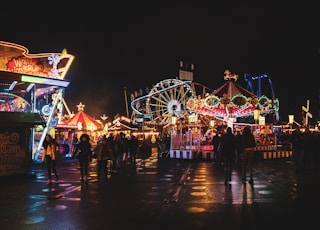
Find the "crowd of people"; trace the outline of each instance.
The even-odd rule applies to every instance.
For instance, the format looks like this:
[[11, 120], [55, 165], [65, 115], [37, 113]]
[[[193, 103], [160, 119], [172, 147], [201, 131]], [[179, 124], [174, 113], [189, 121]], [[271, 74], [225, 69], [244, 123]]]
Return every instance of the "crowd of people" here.
[[235, 134], [231, 127], [227, 127], [226, 132], [218, 134], [213, 138], [214, 150], [214, 163], [220, 163], [224, 166], [225, 178], [225, 182], [226, 184], [232, 180], [232, 172], [236, 164], [241, 165], [242, 182], [246, 182], [247, 178], [247, 173], [249, 173], [249, 183], [253, 186], [253, 169], [254, 149], [256, 146], [256, 141], [251, 129], [249, 126], [245, 126], [241, 134], [239, 130]]
[[[78, 159], [81, 181], [87, 181], [89, 164], [94, 157], [97, 162], [97, 168], [98, 182], [107, 178], [107, 174], [116, 173], [124, 167], [131, 166], [135, 169], [138, 153], [140, 159], [148, 159], [151, 155], [151, 146], [146, 143], [146, 141], [139, 142], [136, 136], [132, 135], [128, 137], [122, 132], [113, 136], [111, 132], [108, 137], [105, 135], [98, 139], [97, 143], [93, 146], [88, 134], [81, 134], [79, 141], [74, 143], [72, 157]], [[255, 155], [255, 147], [259, 144], [254, 135], [250, 126], [245, 126], [242, 131], [238, 130], [234, 131], [231, 127], [227, 127], [224, 132], [220, 132], [212, 137], [213, 153], [213, 163], [223, 165], [225, 176], [225, 183], [228, 184], [232, 179], [232, 172], [236, 166], [241, 168], [242, 181], [246, 183], [247, 179], [252, 186], [253, 184], [253, 167]], [[302, 133], [299, 127], [291, 133], [283, 133], [280, 140], [284, 143], [289, 144], [293, 154], [292, 157], [295, 163], [295, 169], [297, 173], [302, 173], [304, 170], [319, 167], [319, 155], [317, 152], [320, 146], [320, 137], [319, 132], [311, 132], [307, 127]], [[52, 172], [55, 176], [55, 180], [59, 180], [59, 176], [56, 167], [58, 159], [61, 155], [59, 152], [59, 144], [51, 135], [47, 134], [43, 144], [44, 152], [41, 160], [47, 165], [48, 179], [48, 184], [52, 184]], [[161, 149], [162, 148], [158, 148], [160, 156]]]
[[[96, 167], [99, 182], [104, 179], [107, 179], [108, 173], [116, 174], [121, 168], [130, 166], [133, 169], [135, 169], [137, 156], [139, 153], [141, 159], [145, 159], [151, 156], [151, 146], [144, 141], [140, 143], [135, 135], [131, 135], [130, 137], [126, 137], [124, 133], [121, 132], [114, 136], [111, 132], [108, 137], [104, 135], [93, 145], [89, 135], [85, 133], [81, 134], [80, 138], [74, 138], [71, 157], [78, 160], [79, 164], [80, 180], [84, 182], [88, 180], [89, 174], [89, 164], [95, 158], [97, 162]], [[45, 164], [47, 169], [48, 185], [52, 185], [52, 173], [57, 181], [59, 180], [59, 175], [57, 171], [57, 163], [62, 157], [61, 149], [58, 141], [49, 134], [47, 134], [43, 144], [43, 148], [42, 163]], [[108, 164], [109, 166], [109, 172], [108, 169]]]
[[[121, 168], [131, 166], [135, 168], [136, 164], [137, 154], [143, 161], [151, 156], [151, 146], [144, 140], [140, 144], [136, 136], [132, 135], [127, 138], [123, 132], [116, 135], [110, 133], [108, 137], [105, 135], [98, 139], [97, 143], [93, 146], [91, 141], [89, 135], [85, 133], [81, 135], [78, 142], [73, 145], [72, 158], [78, 159], [80, 176], [80, 181], [87, 181], [89, 174], [89, 163], [95, 158], [97, 162], [96, 167], [98, 181], [107, 179], [107, 174], [112, 173], [116, 174]], [[249, 182], [253, 183], [252, 165], [253, 159], [253, 149], [255, 146], [255, 140], [250, 127], [245, 127], [242, 134], [238, 133], [235, 135], [229, 126], [225, 133], [221, 133], [213, 137], [214, 153], [214, 161], [223, 163], [225, 172], [225, 183], [231, 182], [231, 177], [235, 164], [242, 163], [243, 182], [246, 180], [246, 173], [249, 172], [250, 179]], [[52, 184], [51, 172], [53, 172], [57, 180], [59, 179], [56, 167], [56, 153], [59, 152], [59, 143], [48, 134], [44, 143], [44, 149], [43, 162], [46, 162], [48, 173], [48, 184]], [[107, 167], [109, 160], [109, 170]]]
[[[238, 129], [234, 133], [230, 126], [223, 133], [218, 133], [212, 138], [212, 142], [214, 149], [213, 163], [217, 164], [218, 163], [224, 165], [225, 177], [225, 183], [231, 180], [231, 172], [237, 164], [241, 169], [243, 183], [248, 179], [250, 184], [253, 184], [253, 167], [256, 151], [255, 147], [260, 144], [252, 132], [252, 128], [249, 126], [245, 126], [241, 133]], [[310, 129], [306, 128], [302, 131], [301, 127], [297, 127], [293, 132], [286, 132], [281, 134], [280, 140], [283, 146], [289, 146], [287, 150], [292, 151], [292, 160], [295, 165], [295, 173], [302, 173], [306, 170], [314, 170], [319, 169], [319, 161], [320, 159], [318, 151], [320, 147], [320, 135], [318, 131], [310, 131]]]
[[[134, 169], [136, 166], [136, 159], [138, 153], [143, 155], [145, 154], [151, 157], [151, 145], [149, 149], [144, 148], [148, 145], [144, 142], [140, 144], [136, 136], [132, 135], [131, 134], [130, 138], [126, 137], [124, 133], [120, 131], [120, 133], [114, 136], [111, 132], [108, 137], [104, 135], [100, 138], [98, 140], [94, 148], [90, 142], [90, 137], [86, 134], [82, 134], [79, 142], [76, 146], [71, 157], [75, 157], [79, 160], [81, 180], [86, 181], [88, 177], [88, 169], [89, 161], [90, 163], [94, 157], [97, 161], [97, 169], [98, 181], [101, 181], [103, 179], [107, 179], [108, 173], [111, 174], [111, 173], [116, 174], [121, 168], [130, 166]], [[109, 164], [109, 169], [107, 167]]]
[[289, 142], [292, 146], [293, 158], [295, 161], [295, 167], [296, 173], [301, 173], [307, 170], [314, 170], [319, 168], [319, 161], [320, 135], [318, 131], [312, 131], [308, 128], [306, 128], [303, 133], [298, 126], [292, 133], [286, 133], [282, 138], [284, 142]]

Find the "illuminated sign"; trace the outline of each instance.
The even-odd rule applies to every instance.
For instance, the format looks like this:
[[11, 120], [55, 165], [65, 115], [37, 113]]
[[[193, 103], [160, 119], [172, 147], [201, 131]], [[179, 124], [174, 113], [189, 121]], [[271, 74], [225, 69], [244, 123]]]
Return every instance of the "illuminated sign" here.
[[20, 45], [4, 41], [0, 41], [0, 71], [10, 72], [15, 73], [38, 76], [56, 79], [64, 79], [64, 78], [72, 63], [74, 59], [73, 55], [67, 53], [66, 49], [63, 49], [61, 53], [49, 53], [29, 54], [29, 50], [25, 47]]
[[188, 116], [188, 120], [190, 123], [194, 123], [198, 122], [198, 116], [195, 114], [190, 115]]
[[21, 77], [21, 81], [24, 82], [34, 83], [41, 84], [51, 85], [55, 86], [66, 87], [70, 84], [70, 82], [63, 80], [54, 79], [50, 78], [44, 78], [32, 76], [22, 75]]
[[17, 57], [19, 58], [14, 58], [10, 60], [7, 64], [7, 67], [10, 72], [26, 73], [34, 75], [46, 75], [46, 73], [44, 70], [43, 66], [38, 64], [39, 63], [40, 63], [39, 59], [30, 59], [23, 57]]
[[260, 128], [260, 133], [263, 134], [272, 134], [273, 133], [273, 129], [272, 125], [261, 125]]

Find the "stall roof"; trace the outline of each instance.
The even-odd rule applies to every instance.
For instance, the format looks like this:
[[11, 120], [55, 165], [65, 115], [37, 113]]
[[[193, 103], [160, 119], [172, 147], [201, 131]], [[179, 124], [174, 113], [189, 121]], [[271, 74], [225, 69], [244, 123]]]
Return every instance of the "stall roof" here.
[[46, 123], [42, 116], [38, 113], [24, 112], [0, 112], [0, 124], [1, 126], [6, 125], [4, 126], [18, 125], [31, 126], [29, 127], [36, 125], [45, 125]]

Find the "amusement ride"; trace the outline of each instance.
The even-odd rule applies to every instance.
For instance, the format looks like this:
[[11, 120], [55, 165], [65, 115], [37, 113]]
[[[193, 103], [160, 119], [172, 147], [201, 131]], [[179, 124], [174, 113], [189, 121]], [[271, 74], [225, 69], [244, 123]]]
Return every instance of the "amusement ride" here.
[[226, 69], [224, 77], [225, 83], [215, 90], [209, 88], [191, 80], [175, 79], [166, 79], [159, 82], [150, 90], [148, 94], [137, 98], [132, 101], [131, 105], [133, 112], [133, 118], [137, 117], [141, 117], [145, 118], [143, 122], [160, 125], [166, 125], [172, 121], [172, 117], [182, 118], [186, 119], [190, 116], [204, 116], [213, 120], [225, 121], [230, 126], [239, 123], [239, 120], [249, 123], [254, 115], [255, 111], [259, 110], [259, 117], [271, 114], [278, 113], [279, 107], [279, 101], [274, 94], [270, 98], [259, 91], [259, 95], [254, 94], [251, 80], [247, 79], [251, 91], [244, 88], [237, 84], [238, 75], [232, 73]]

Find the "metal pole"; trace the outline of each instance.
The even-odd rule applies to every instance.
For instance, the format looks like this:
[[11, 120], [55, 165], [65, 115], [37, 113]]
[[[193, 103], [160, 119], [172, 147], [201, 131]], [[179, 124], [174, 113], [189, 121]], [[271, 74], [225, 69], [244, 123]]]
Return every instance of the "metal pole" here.
[[50, 123], [54, 113], [55, 113], [56, 108], [59, 101], [62, 97], [62, 91], [63, 90], [59, 89], [57, 95], [54, 100], [52, 106], [49, 116], [47, 120], [46, 125], [42, 133], [42, 135], [38, 145], [37, 150], [36, 150], [34, 159], [37, 159], [38, 156], [42, 147], [43, 142], [47, 133], [49, 129]]
[[125, 100], [126, 112], [126, 116], [129, 117], [128, 104], [127, 95], [126, 91], [126, 87], [124, 87], [124, 94]]
[[[36, 111], [36, 86], [35, 83], [31, 92], [32, 107], [31, 108], [33, 113], [37, 112]], [[36, 128], [32, 127], [31, 132], [31, 141], [30, 139], [31, 144], [32, 156], [32, 160], [34, 157], [34, 149], [35, 143], [34, 145], [35, 139], [35, 129]]]

